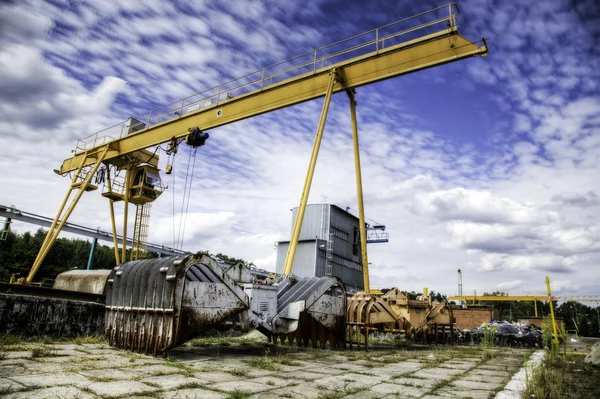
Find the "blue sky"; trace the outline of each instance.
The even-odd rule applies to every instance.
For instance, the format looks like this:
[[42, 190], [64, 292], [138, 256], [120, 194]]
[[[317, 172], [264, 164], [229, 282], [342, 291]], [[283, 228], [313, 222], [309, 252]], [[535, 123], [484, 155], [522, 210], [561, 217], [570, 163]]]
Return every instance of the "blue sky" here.
[[[541, 292], [544, 288], [544, 275], [550, 275], [559, 294], [599, 294], [600, 227], [600, 43], [600, 8], [595, 1], [497, 2], [477, 0], [460, 2], [459, 32], [474, 42], [486, 36], [491, 54], [484, 58], [470, 59], [359, 88], [357, 94], [367, 216], [388, 225], [390, 243], [370, 247], [371, 284], [419, 291], [423, 286], [452, 295], [456, 292], [456, 269], [463, 268], [465, 291]], [[53, 216], [69, 183], [52, 172], [75, 146], [76, 140], [130, 116], [313, 49], [441, 5], [433, 2], [264, 1], [190, 2], [183, 6], [166, 2], [104, 2], [20, 1], [0, 5], [0, 147], [4, 149], [0, 168], [12, 171], [1, 175], [0, 203], [36, 213]], [[322, 102], [317, 100], [212, 130], [208, 144], [199, 150], [184, 246], [191, 250], [206, 249], [247, 259], [274, 270], [273, 242], [290, 238], [290, 208], [297, 206]], [[341, 93], [333, 98], [310, 200], [319, 203], [322, 195], [339, 206], [356, 207], [348, 101]], [[180, 204], [187, 160], [187, 149], [176, 158], [174, 190], [167, 191], [153, 207], [150, 241], [173, 244], [173, 202]], [[86, 194], [71, 221], [109, 230], [108, 208], [100, 194]], [[32, 227], [15, 224], [21, 232]], [[171, 176], [164, 181], [173, 188]]]

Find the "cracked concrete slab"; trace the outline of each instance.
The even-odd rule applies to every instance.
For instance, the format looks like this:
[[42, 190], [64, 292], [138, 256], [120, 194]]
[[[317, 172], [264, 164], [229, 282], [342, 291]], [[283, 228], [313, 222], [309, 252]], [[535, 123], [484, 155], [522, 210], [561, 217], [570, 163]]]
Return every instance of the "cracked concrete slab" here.
[[63, 399], [67, 398], [90, 399], [94, 399], [95, 396], [80, 390], [74, 387], [64, 386], [57, 387], [53, 387], [23, 392], [12, 393], [2, 397], [6, 399]]
[[[148, 377], [139, 381], [151, 386], [155, 385], [159, 388], [169, 390], [176, 388], [182, 387], [183, 385], [198, 384], [203, 384], [207, 382], [191, 377], [187, 377], [183, 375], [179, 374], [169, 374], [171, 375], [156, 376]], [[192, 388], [190, 385], [188, 388]]]
[[211, 385], [211, 388], [231, 392], [238, 390], [253, 393], [269, 390], [271, 387], [267, 385], [249, 381], [250, 380], [238, 380], [234, 381], [216, 383]]
[[88, 385], [87, 388], [97, 395], [105, 397], [116, 397], [125, 395], [140, 394], [156, 391], [159, 389], [137, 381], [112, 381], [110, 382], [94, 382]]
[[222, 399], [226, 398], [226, 395], [218, 392], [202, 389], [194, 388], [196, 389], [183, 389], [177, 390], [170, 392], [163, 393], [160, 397], [164, 399]]
[[29, 374], [17, 375], [10, 377], [10, 379], [28, 387], [49, 387], [65, 385], [70, 385], [80, 387], [86, 387], [91, 381], [83, 376], [76, 373], [44, 373], [42, 374]]

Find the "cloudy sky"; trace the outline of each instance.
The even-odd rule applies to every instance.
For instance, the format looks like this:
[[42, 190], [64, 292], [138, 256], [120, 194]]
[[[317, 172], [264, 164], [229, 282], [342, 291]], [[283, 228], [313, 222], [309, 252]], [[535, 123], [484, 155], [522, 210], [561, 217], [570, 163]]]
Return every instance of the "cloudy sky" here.
[[[387, 225], [391, 242], [369, 246], [372, 286], [419, 290], [424, 286], [451, 295], [457, 293], [456, 269], [463, 269], [465, 293], [499, 290], [513, 292], [544, 292], [544, 276], [549, 274], [558, 295], [600, 294], [600, 7], [596, 1], [460, 1], [460, 33], [473, 41], [488, 38], [490, 56], [470, 59], [359, 88], [357, 94], [366, 216]], [[0, 14], [0, 204], [53, 217], [70, 182], [52, 173], [75, 147], [76, 140], [126, 118], [310, 50], [426, 10], [442, 3], [415, 1], [195, 1], [182, 4], [160, 1], [82, 1], [2, 1]], [[183, 249], [226, 253], [274, 271], [274, 241], [290, 239], [291, 211], [298, 203], [323, 99], [319, 99], [213, 130], [207, 145], [198, 150]], [[320, 202], [322, 196], [342, 207], [356, 205], [348, 99], [342, 92], [333, 98], [309, 202]], [[179, 220], [189, 149], [185, 148], [176, 156], [174, 177], [164, 177], [170, 188], [153, 206], [149, 241], [170, 245], [174, 244], [173, 219]], [[96, 192], [85, 195], [70, 221], [109, 230], [108, 203]], [[15, 222], [14, 228], [21, 232], [36, 228]]]

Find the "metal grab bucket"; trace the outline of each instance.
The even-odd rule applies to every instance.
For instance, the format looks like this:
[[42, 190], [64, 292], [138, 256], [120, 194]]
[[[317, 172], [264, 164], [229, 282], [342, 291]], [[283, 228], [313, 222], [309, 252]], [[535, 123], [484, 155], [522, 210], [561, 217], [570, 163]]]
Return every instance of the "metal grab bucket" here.
[[115, 267], [107, 279], [105, 324], [109, 345], [141, 353], [166, 356], [168, 351], [199, 335], [202, 331], [213, 326], [222, 324], [230, 318], [249, 309], [249, 300], [240, 286], [230, 277], [229, 273], [244, 281], [251, 282], [251, 275], [240, 267], [233, 266], [226, 271], [208, 256], [182, 256], [140, 260], [124, 263]]
[[295, 342], [299, 346], [325, 347], [328, 341], [331, 348], [341, 348], [345, 346], [344, 337], [346, 309], [346, 289], [337, 277], [308, 277], [299, 279], [291, 274], [279, 283], [277, 294], [277, 314], [272, 318], [269, 331], [259, 328], [263, 333], [276, 342], [292, 344]]

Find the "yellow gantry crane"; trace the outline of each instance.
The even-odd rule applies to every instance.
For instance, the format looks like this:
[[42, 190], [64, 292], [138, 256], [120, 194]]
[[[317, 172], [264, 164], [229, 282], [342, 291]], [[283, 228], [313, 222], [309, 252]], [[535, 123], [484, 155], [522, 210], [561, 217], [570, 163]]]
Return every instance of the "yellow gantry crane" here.
[[[306, 53], [222, 84], [128, 120], [78, 141], [73, 157], [66, 159], [56, 173], [60, 175], [73, 174], [70, 186], [25, 282], [30, 283], [84, 192], [96, 190], [98, 185], [92, 183], [100, 168], [105, 168], [105, 190], [103, 195], [109, 199], [113, 235], [117, 237], [113, 202], [124, 202], [123, 240], [127, 233], [127, 211], [129, 202], [137, 205], [142, 228], [143, 210], [139, 206], [149, 206], [164, 190], [158, 174], [158, 159], [156, 147], [164, 143], [170, 143], [170, 150], [176, 150], [178, 144], [184, 140], [192, 146], [201, 145], [207, 136], [205, 131], [258, 115], [318, 98], [325, 97], [283, 274], [291, 273], [301, 227], [332, 95], [342, 91], [349, 95], [355, 160], [363, 271], [365, 282], [365, 291], [369, 291], [368, 268], [356, 111], [355, 88], [372, 83], [475, 56], [486, 56], [488, 51], [484, 38], [479, 45], [459, 35], [457, 19], [459, 10], [456, 4], [451, 3]], [[126, 260], [126, 250], [124, 245], [120, 255], [115, 241], [115, 256], [118, 262]], [[115, 179], [122, 171], [125, 175], [118, 184]]]

